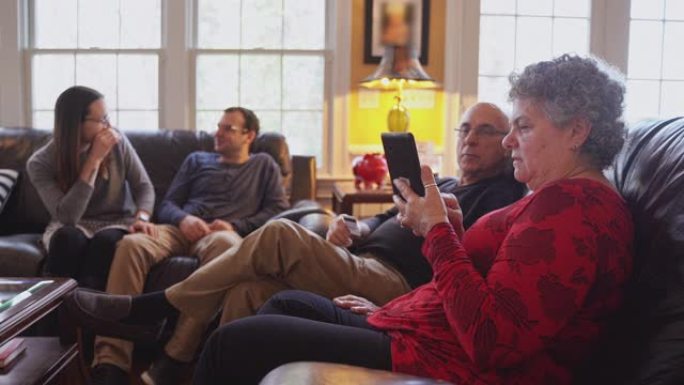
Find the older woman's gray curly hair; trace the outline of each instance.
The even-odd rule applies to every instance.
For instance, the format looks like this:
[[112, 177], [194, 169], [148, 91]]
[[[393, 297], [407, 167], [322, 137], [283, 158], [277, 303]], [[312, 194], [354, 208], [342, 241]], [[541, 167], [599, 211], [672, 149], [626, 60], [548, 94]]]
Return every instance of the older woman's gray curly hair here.
[[625, 127], [622, 117], [625, 87], [617, 72], [596, 59], [567, 55], [563, 55], [550, 61], [544, 61], [527, 66], [521, 74], [513, 74], [508, 78], [512, 86], [508, 96], [511, 101], [518, 99], [530, 99], [541, 103], [542, 108], [550, 120], [558, 127], [563, 127], [574, 118], [584, 118], [591, 124], [591, 131], [587, 139], [580, 149], [581, 153], [587, 155], [592, 165], [600, 169], [608, 167], [624, 143]]

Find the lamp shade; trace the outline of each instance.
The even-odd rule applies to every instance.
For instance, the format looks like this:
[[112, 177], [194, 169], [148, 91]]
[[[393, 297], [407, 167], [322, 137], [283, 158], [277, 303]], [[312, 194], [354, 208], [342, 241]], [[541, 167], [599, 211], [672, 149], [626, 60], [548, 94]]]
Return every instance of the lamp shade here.
[[398, 89], [405, 88], [435, 88], [436, 84], [433, 78], [428, 75], [422, 67], [417, 57], [416, 50], [408, 46], [386, 46], [380, 63], [374, 73], [362, 80], [361, 85], [366, 88]]

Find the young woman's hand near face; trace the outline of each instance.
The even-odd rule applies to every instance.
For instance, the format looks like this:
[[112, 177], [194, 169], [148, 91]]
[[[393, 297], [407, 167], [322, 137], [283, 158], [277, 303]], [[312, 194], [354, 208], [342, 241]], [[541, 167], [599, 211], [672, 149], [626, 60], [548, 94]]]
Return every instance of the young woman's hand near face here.
[[97, 134], [93, 140], [90, 150], [89, 155], [91, 157], [95, 160], [101, 162], [111, 151], [114, 146], [119, 142], [121, 138], [120, 134], [110, 127], [103, 130]]
[[85, 182], [94, 187], [95, 180], [101, 165], [114, 146], [121, 140], [120, 134], [110, 127], [108, 127], [97, 134], [93, 140], [89, 152], [88, 158], [83, 167], [80, 174], [80, 178]]

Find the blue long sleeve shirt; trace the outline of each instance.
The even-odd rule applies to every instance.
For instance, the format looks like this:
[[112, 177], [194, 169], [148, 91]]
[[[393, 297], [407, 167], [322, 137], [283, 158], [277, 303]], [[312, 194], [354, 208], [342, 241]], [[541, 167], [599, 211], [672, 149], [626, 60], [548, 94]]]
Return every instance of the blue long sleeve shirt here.
[[229, 222], [242, 237], [264, 224], [270, 217], [290, 207], [283, 189], [279, 167], [269, 155], [260, 153], [252, 154], [247, 162], [237, 165], [221, 163], [219, 154], [207, 152], [194, 152], [187, 157], [175, 177], [159, 209], [158, 216], [159, 222], [177, 225], [188, 215], [194, 215], [208, 222], [219, 219]]

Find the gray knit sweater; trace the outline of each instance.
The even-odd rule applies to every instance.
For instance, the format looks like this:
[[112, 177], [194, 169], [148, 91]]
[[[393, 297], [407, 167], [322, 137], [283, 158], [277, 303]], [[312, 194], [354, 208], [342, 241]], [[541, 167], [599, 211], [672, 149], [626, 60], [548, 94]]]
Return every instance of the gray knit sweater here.
[[251, 154], [247, 162], [237, 165], [225, 164], [220, 161], [220, 155], [216, 153], [197, 151], [188, 156], [174, 178], [158, 211], [159, 222], [177, 225], [188, 215], [194, 215], [208, 222], [218, 219], [230, 222], [237, 232], [243, 237], [264, 224], [267, 220], [290, 206], [284, 191], [279, 167], [271, 156], [264, 153]]
[[[27, 171], [30, 178], [52, 218], [43, 238], [46, 248], [53, 232], [63, 225], [73, 225], [79, 227], [89, 236], [103, 228], [116, 227], [124, 227], [134, 222], [134, 215], [138, 209], [152, 213], [155, 196], [153, 186], [137, 154], [126, 137], [122, 134], [122, 140], [110, 151], [108, 169], [108, 178], [98, 174], [93, 187], [79, 178], [65, 194], [59, 187], [56, 179], [57, 169], [57, 160], [55, 144], [52, 140], [32, 155], [27, 164]], [[82, 166], [88, 155], [87, 149], [81, 152], [80, 161]]]

